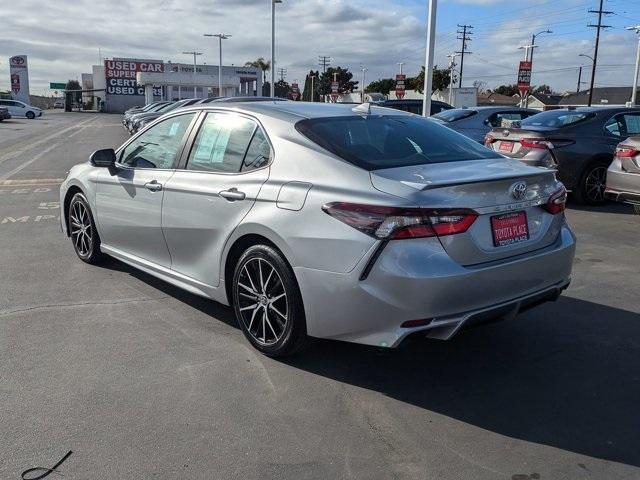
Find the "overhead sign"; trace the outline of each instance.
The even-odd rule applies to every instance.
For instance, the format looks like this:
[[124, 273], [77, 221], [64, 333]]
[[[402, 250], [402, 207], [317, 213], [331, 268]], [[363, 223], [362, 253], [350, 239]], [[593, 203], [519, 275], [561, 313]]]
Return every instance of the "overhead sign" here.
[[292, 83], [291, 88], [291, 96], [292, 100], [297, 101], [298, 97], [299, 99], [300, 92], [299, 87], [297, 83]]
[[530, 88], [532, 63], [529, 61], [521, 61], [519, 65], [518, 76], [518, 89], [522, 98], [524, 98], [528, 93]]
[[53, 90], [64, 90], [66, 87], [66, 83], [55, 82], [51, 82], [49, 88]]
[[332, 102], [336, 103], [339, 95], [339, 82], [335, 81], [334, 81], [332, 82], [331, 83], [331, 94], [330, 94]]
[[[160, 61], [145, 61], [122, 59], [105, 60], [106, 93], [109, 95], [133, 95], [144, 96], [144, 87], [139, 85], [136, 80], [136, 74], [139, 72], [164, 72], [164, 63]], [[159, 95], [162, 93], [154, 89], [154, 95]]]
[[406, 75], [402, 74], [398, 74], [397, 76], [396, 74], [396, 88], [395, 92], [396, 94], [396, 98], [401, 99], [405, 96], [405, 85]]
[[30, 103], [29, 94], [29, 83], [28, 72], [27, 55], [17, 55], [9, 58], [9, 63], [12, 94], [12, 98], [26, 103]]

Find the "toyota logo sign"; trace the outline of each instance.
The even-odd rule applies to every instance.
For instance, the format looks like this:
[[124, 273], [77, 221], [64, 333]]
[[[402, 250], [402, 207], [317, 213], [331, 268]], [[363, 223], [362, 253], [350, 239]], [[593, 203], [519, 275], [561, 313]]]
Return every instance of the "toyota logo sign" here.
[[10, 59], [12, 65], [23, 65], [25, 62], [25, 58], [20, 56], [15, 56]]
[[517, 200], [521, 200], [525, 198], [527, 190], [527, 185], [525, 182], [521, 181], [516, 183], [511, 187], [511, 195]]

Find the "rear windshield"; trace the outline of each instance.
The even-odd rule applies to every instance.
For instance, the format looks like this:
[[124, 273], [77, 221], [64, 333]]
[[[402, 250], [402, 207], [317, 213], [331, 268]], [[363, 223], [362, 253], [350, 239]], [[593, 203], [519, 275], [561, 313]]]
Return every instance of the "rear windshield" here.
[[445, 110], [433, 116], [436, 118], [442, 120], [446, 122], [453, 122], [467, 118], [477, 114], [477, 111], [473, 110], [465, 109], [448, 109], [450, 110]]
[[521, 125], [523, 126], [549, 127], [558, 128], [563, 127], [577, 123], [592, 117], [594, 114], [590, 112], [566, 111], [549, 111], [536, 114], [521, 121]]
[[496, 153], [444, 126], [420, 117], [391, 115], [389, 116], [356, 116], [319, 118], [303, 120], [296, 123], [296, 129], [315, 143], [347, 161], [367, 170], [372, 170], [424, 164], [495, 158]]

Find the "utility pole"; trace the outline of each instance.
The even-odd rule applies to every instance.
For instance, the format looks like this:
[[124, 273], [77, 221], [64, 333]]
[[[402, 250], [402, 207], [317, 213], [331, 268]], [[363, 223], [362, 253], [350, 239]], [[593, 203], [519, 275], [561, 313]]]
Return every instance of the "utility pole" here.
[[578, 75], [578, 79], [576, 93], [579, 93], [580, 91], [581, 82], [582, 72], [582, 66], [580, 66], [579, 69]]
[[326, 71], [326, 68], [330, 65], [331, 61], [331, 57], [329, 56], [318, 56], [319, 62], [319, 67], [320, 65], [323, 69], [323, 73], [327, 72]]
[[634, 76], [632, 84], [631, 106], [635, 106], [636, 104], [638, 83], [638, 79], [640, 71], [640, 25], [635, 25], [637, 26], [627, 27], [627, 30], [634, 30], [638, 36], [638, 43], [635, 68]]
[[287, 68], [278, 68], [278, 74], [280, 77], [280, 81], [284, 81], [284, 79], [286, 76], [287, 72]]
[[471, 54], [473, 53], [467, 50], [467, 42], [471, 41], [471, 38], [473, 26], [469, 25], [459, 25], [458, 23], [458, 27], [463, 29], [461, 30], [463, 31], [457, 30], [458, 34], [463, 35], [457, 37], [458, 40], [462, 40], [462, 46], [461, 51], [454, 53], [460, 54], [461, 57], [458, 88], [462, 87], [463, 70], [464, 58], [465, 53], [467, 54]]
[[403, 73], [403, 66], [405, 62], [398, 62], [397, 64], [399, 67], [399, 72], [401, 76]]
[[218, 80], [218, 96], [221, 97], [223, 96], [222, 91], [222, 40], [230, 38], [232, 35], [220, 33], [221, 34], [204, 34], [205, 37], [219, 37], [219, 59]]
[[311, 83], [310, 101], [313, 102], [314, 102], [314, 80], [316, 77], [316, 75], [310, 75]]
[[197, 69], [196, 58], [197, 56], [202, 55], [202, 52], [192, 51], [188, 51], [190, 52], [183, 52], [183, 54], [193, 55], [193, 64], [194, 72], [193, 70], [194, 91], [194, 98], [197, 98], [197, 94], [196, 75], [196, 67]]
[[437, 12], [437, 0], [428, 0], [428, 14], [427, 33], [425, 53], [425, 69], [423, 91], [423, 107], [422, 116], [425, 117], [430, 116], [431, 112], [431, 102], [433, 75], [433, 67], [435, 47], [436, 16]]
[[592, 106], [592, 102], [594, 85], [596, 69], [600, 35], [602, 29], [610, 28], [610, 26], [602, 24], [602, 15], [608, 15], [614, 13], [610, 11], [603, 11], [603, 1], [605, 0], [600, 0], [598, 10], [589, 10], [589, 13], [598, 13], [598, 21], [597, 25], [591, 24], [587, 27], [596, 28], [596, 37], [592, 70], [591, 74], [590, 87], [588, 99], [588, 106]]
[[454, 105], [452, 104], [453, 98], [452, 92], [453, 82], [453, 71], [456, 65], [455, 58], [461, 54], [454, 52], [447, 55], [450, 60], [449, 67], [450, 80], [449, 84], [448, 101], [449, 105]]

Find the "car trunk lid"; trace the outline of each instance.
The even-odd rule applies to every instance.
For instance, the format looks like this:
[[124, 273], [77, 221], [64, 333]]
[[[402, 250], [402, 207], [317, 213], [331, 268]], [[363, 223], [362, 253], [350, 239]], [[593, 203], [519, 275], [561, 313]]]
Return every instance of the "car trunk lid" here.
[[[559, 232], [562, 215], [551, 215], [544, 207], [549, 197], [560, 188], [553, 171], [527, 166], [517, 161], [501, 158], [491, 160], [479, 160], [428, 164], [372, 171], [371, 180], [374, 187], [381, 191], [405, 198], [413, 205], [426, 208], [441, 209], [472, 209], [478, 213], [478, 217], [471, 227], [464, 233], [439, 237], [444, 248], [455, 261], [466, 266], [494, 261], [522, 254], [548, 246], [554, 242]], [[522, 182], [526, 188], [522, 193]]]

